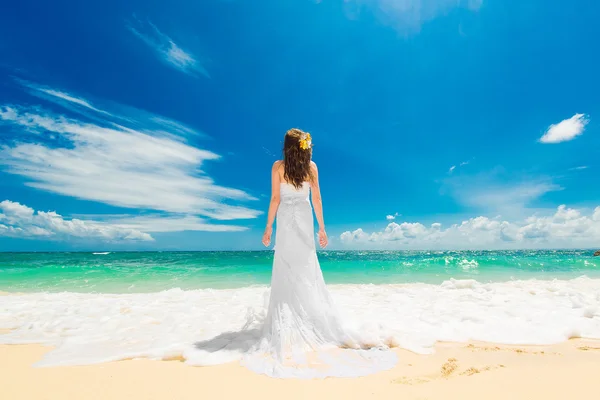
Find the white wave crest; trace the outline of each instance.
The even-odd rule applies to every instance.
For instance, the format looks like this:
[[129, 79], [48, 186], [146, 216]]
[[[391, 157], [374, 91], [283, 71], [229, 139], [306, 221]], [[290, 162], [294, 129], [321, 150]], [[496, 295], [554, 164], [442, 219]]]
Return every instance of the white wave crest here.
[[[0, 336], [0, 343], [40, 343], [56, 346], [37, 366], [88, 364], [131, 358], [165, 359], [182, 356], [188, 364], [199, 365], [217, 364], [240, 359], [261, 334], [252, 322], [262, 315], [269, 292], [267, 287], [248, 287], [239, 289], [216, 290], [208, 289], [188, 291], [177, 289], [153, 293], [132, 294], [50, 293], [12, 294], [2, 297], [3, 306], [0, 310], [0, 328], [13, 329], [10, 333]], [[329, 285], [333, 298], [353, 327], [357, 328], [360, 320], [365, 342], [385, 343], [422, 353], [430, 353], [436, 340], [461, 342], [472, 340], [511, 344], [547, 344], [560, 342], [575, 336], [600, 339], [600, 280], [581, 277], [573, 280], [532, 280], [495, 283], [480, 283], [474, 280], [449, 280], [440, 285], [416, 284], [388, 285]]]

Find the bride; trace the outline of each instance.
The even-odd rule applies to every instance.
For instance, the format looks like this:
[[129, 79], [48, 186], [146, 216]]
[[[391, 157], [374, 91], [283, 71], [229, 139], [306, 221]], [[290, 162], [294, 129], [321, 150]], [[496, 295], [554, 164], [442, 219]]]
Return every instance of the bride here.
[[353, 332], [344, 327], [325, 284], [316, 253], [311, 197], [319, 227], [318, 236], [320, 247], [327, 247], [328, 239], [325, 230], [317, 167], [311, 160], [312, 152], [311, 135], [298, 129], [291, 129], [285, 135], [282, 161], [275, 162], [272, 169], [272, 193], [267, 224], [262, 240], [265, 247], [270, 245], [275, 217], [277, 221], [270, 298], [266, 318], [262, 326], [260, 339], [244, 357], [242, 363], [253, 371], [277, 377], [311, 378], [332, 376], [349, 377], [362, 376], [393, 367], [397, 360], [394, 352], [361, 341], [359, 332]]

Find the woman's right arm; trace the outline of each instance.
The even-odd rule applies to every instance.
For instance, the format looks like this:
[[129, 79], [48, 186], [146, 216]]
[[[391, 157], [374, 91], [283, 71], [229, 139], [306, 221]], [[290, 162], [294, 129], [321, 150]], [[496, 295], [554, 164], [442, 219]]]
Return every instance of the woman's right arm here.
[[272, 228], [276, 215], [280, 202], [280, 181], [279, 168], [281, 164], [281, 161], [276, 161], [273, 165], [272, 169], [271, 178], [272, 184], [271, 199], [268, 212], [267, 223], [263, 237], [262, 243], [266, 246], [270, 245], [272, 233]]
[[319, 227], [318, 235], [319, 239], [319, 243], [322, 248], [326, 247], [328, 243], [328, 239], [327, 235], [325, 231], [325, 226], [323, 214], [323, 208], [318, 176], [318, 170], [316, 164], [313, 162], [311, 162], [312, 177], [311, 186], [312, 202]]

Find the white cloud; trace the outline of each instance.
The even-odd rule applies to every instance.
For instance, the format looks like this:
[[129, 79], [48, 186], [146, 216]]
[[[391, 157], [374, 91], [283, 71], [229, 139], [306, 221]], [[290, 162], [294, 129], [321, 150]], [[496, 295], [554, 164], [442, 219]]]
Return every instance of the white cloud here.
[[247, 230], [247, 227], [232, 225], [227, 225], [208, 223], [207, 221], [196, 216], [188, 215], [165, 216], [161, 215], [152, 215], [148, 216], [118, 216], [105, 221], [112, 225], [128, 229], [134, 229], [142, 231], [154, 233], [163, 232], [198, 231], [221, 232], [231, 232]]
[[40, 87], [34, 88], [36, 87], [31, 87], [32, 89], [37, 90], [50, 96], [61, 99], [68, 102], [73, 103], [99, 113], [110, 115], [108, 112], [99, 109], [93, 106], [87, 101], [83, 99], [71, 96], [67, 93], [46, 88]]
[[85, 122], [42, 110], [38, 107], [0, 106], [0, 121], [17, 129], [14, 142], [0, 147], [0, 164], [5, 166], [6, 172], [27, 177], [27, 185], [43, 190], [80, 199], [90, 200], [121, 207], [165, 212], [177, 215], [162, 215], [165, 221], [154, 225], [165, 227], [167, 220], [171, 221], [171, 230], [176, 226], [191, 230], [223, 231], [244, 229], [243, 227], [228, 225], [216, 225], [211, 220], [230, 220], [255, 218], [261, 213], [247, 207], [228, 203], [255, 199], [243, 191], [218, 185], [202, 171], [204, 162], [221, 158], [217, 154], [191, 146], [186, 141], [186, 137], [197, 134], [194, 130], [176, 121], [153, 115], [145, 115], [143, 121], [106, 112], [94, 106], [88, 101], [61, 91], [45, 90], [47, 94], [61, 93], [60, 98], [70, 103], [77, 103], [105, 118], [97, 123]]
[[357, 19], [364, 9], [374, 13], [383, 23], [395, 27], [399, 32], [406, 33], [418, 32], [423, 24], [445, 14], [454, 8], [462, 8], [474, 11], [479, 10], [482, 5], [483, 0], [437, 0], [433, 1], [425, 0], [346, 0], [344, 3], [347, 17], [351, 19]]
[[345, 243], [349, 243], [355, 241], [360, 242], [364, 241], [368, 239], [368, 235], [360, 228], [359, 228], [351, 232], [349, 231], [344, 232], [340, 236], [341, 241]]
[[119, 129], [123, 129], [124, 125], [130, 128], [141, 128], [147, 131], [152, 131], [171, 138], [180, 141], [182, 137], [191, 136], [201, 136], [202, 134], [196, 130], [180, 122], [132, 107], [115, 104], [110, 104], [111, 112], [106, 111], [93, 104], [88, 100], [73, 95], [69, 93], [15, 78], [16, 82], [29, 89], [29, 94], [43, 99], [59, 105], [70, 111], [105, 125], [110, 125]]
[[544, 216], [533, 215], [523, 220], [511, 222], [497, 218], [490, 218], [482, 216], [469, 219], [443, 229], [439, 222], [426, 226], [418, 222], [414, 223], [404, 222], [400, 224], [393, 222], [387, 225], [383, 231], [367, 233], [360, 229], [343, 232], [340, 237], [341, 241], [349, 247], [372, 248], [444, 249], [540, 248], [553, 247], [569, 248], [597, 246], [600, 241], [600, 207], [585, 215], [584, 211], [574, 209], [561, 205], [553, 214]]
[[74, 238], [87, 239], [94, 239], [111, 242], [122, 241], [152, 241], [153, 239], [150, 235], [139, 230], [92, 221], [85, 221], [78, 219], [67, 220], [60, 215], [53, 211], [45, 212], [35, 211], [31, 208], [16, 202], [5, 200], [0, 203], [0, 236], [6, 236], [24, 238], [43, 238], [49, 240], [65, 240]]
[[492, 187], [483, 187], [480, 191], [472, 192], [462, 200], [464, 203], [470, 205], [487, 209], [497, 210], [501, 210], [506, 207], [524, 207], [534, 200], [549, 192], [561, 190], [560, 186], [550, 182], [541, 181], [537, 182], [533, 181], [529, 181], [514, 185], [500, 185]]
[[448, 173], [451, 174], [458, 168], [461, 167], [465, 166], [469, 164], [471, 160], [466, 160], [468, 161], [464, 161], [457, 165], [453, 165], [449, 168]]
[[78, 97], [63, 91], [40, 85], [15, 77], [14, 81], [28, 90], [29, 94], [60, 105], [75, 112], [80, 113], [86, 109], [102, 115], [103, 118], [110, 117], [118, 118], [116, 116], [91, 104], [88, 100]]
[[189, 54], [184, 51], [176, 45], [173, 41], [169, 41], [169, 45], [168, 50], [166, 54], [168, 61], [176, 67], [180, 69], [185, 71], [189, 68], [193, 68], [197, 61]]
[[395, 220], [397, 216], [398, 217], [399, 215], [397, 211], [396, 213], [392, 215], [387, 215], [386, 218], [389, 222], [390, 221]]
[[582, 134], [586, 126], [589, 121], [584, 114], [575, 114], [575, 115], [556, 124], [550, 125], [545, 134], [540, 139], [540, 143], [558, 143], [566, 141], [569, 141]]
[[500, 166], [491, 171], [478, 173], [474, 175], [453, 175], [445, 178], [442, 182], [441, 193], [453, 197], [460, 205], [473, 209], [477, 212], [482, 212], [495, 215], [500, 214], [510, 218], [523, 217], [531, 212], [538, 200], [548, 193], [563, 190], [561, 186], [555, 183], [548, 177], [531, 177], [520, 174], [508, 174]]
[[168, 36], [160, 31], [155, 25], [150, 22], [144, 24], [140, 21], [136, 20], [137, 28], [130, 24], [128, 26], [129, 30], [151, 48], [152, 48], [160, 59], [175, 68], [183, 72], [193, 76], [200, 74], [210, 79], [208, 71], [202, 65], [191, 53], [187, 52], [180, 47]]
[[70, 141], [70, 147], [54, 147], [33, 143], [18, 143], [11, 147], [3, 147], [0, 151], [0, 162], [8, 166], [8, 172], [24, 176], [32, 180], [27, 185], [52, 192], [123, 207], [198, 214], [217, 219], [233, 219], [254, 218], [259, 214], [255, 211], [241, 207], [225, 205], [223, 199], [252, 199], [249, 195], [239, 190], [218, 186], [208, 176], [200, 174], [203, 161], [219, 159], [218, 155], [166, 137], [154, 136], [150, 133], [124, 128], [107, 128], [51, 114], [39, 114], [13, 107], [0, 107], [0, 119], [33, 131], [55, 133]]
[[570, 171], [583, 170], [590, 168], [587, 166], [577, 166], [579, 167], [574, 167], [569, 169]]

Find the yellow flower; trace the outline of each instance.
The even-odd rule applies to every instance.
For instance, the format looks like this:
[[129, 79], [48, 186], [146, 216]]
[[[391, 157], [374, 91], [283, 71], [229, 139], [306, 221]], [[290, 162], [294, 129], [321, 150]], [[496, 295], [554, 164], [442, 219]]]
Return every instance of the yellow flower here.
[[300, 147], [302, 150], [306, 150], [310, 148], [312, 144], [312, 140], [310, 134], [307, 133], [304, 137], [304, 138], [300, 140]]

